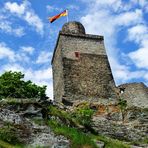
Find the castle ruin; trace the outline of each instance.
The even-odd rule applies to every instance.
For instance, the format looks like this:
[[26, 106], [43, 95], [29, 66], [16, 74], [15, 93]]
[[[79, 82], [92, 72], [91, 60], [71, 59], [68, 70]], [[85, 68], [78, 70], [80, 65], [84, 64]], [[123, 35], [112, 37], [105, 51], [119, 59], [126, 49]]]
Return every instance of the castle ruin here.
[[[68, 101], [69, 102], [73, 102], [77, 100], [94, 101], [99, 101], [99, 99], [117, 99], [117, 94], [116, 90], [123, 89], [124, 86], [117, 88], [115, 84], [109, 63], [104, 44], [104, 40], [103, 36], [86, 34], [85, 29], [81, 23], [77, 22], [69, 22], [64, 25], [59, 33], [52, 60], [53, 76], [54, 99], [58, 102]], [[144, 97], [148, 100], [147, 86], [142, 93]], [[136, 93], [133, 90], [132, 93]]]

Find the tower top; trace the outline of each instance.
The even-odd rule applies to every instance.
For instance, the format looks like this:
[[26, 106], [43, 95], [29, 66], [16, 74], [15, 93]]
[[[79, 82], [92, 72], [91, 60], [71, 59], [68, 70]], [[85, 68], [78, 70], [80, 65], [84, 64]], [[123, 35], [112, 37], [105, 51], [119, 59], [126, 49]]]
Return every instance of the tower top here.
[[85, 34], [85, 29], [83, 25], [79, 22], [73, 21], [74, 22], [69, 22], [64, 24], [62, 28], [62, 32], [64, 33], [77, 34]]

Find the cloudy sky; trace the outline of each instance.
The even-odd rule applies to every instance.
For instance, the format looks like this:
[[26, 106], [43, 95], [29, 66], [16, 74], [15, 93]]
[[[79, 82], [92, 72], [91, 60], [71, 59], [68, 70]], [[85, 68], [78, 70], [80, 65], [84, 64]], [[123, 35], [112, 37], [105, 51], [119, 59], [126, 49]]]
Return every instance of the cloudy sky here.
[[47, 93], [52, 99], [52, 77], [51, 60], [53, 51], [59, 30], [61, 30], [62, 26], [66, 21], [66, 17], [62, 17], [50, 25], [48, 18], [57, 14], [66, 9], [69, 9], [69, 21], [79, 21], [86, 27], [86, 33], [91, 34], [103, 35], [105, 39], [105, 45], [116, 84], [118, 85], [122, 83], [133, 82], [139, 82], [141, 81], [148, 85], [148, 0], [55, 0], [0, 0], [0, 72], [1, 74], [8, 70], [21, 71], [25, 74], [25, 80], [31, 80], [35, 83], [48, 86]]

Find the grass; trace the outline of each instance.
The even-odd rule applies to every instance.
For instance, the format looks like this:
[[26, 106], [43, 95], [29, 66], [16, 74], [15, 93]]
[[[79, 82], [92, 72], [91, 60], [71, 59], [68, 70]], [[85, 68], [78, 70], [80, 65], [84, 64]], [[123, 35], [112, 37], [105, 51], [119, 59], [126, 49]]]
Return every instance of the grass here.
[[58, 135], [62, 135], [68, 138], [68, 140], [69, 138], [71, 143], [70, 147], [73, 148], [97, 148], [95, 141], [100, 141], [104, 142], [105, 146], [105, 148], [129, 148], [131, 147], [127, 144], [123, 143], [123, 142], [116, 139], [114, 139], [107, 137], [98, 135], [88, 134], [84, 133], [79, 130], [75, 128], [68, 127], [64, 125], [58, 125], [60, 124], [56, 121], [52, 120], [51, 119], [48, 123], [51, 128], [53, 129], [54, 133]]
[[[53, 129], [54, 133], [59, 134], [57, 135], [62, 135], [70, 139], [71, 143], [71, 148], [85, 148], [83, 147], [92, 148], [96, 148], [96, 141], [100, 141], [104, 142], [105, 146], [105, 148], [129, 148], [131, 147], [127, 144], [118, 140], [110, 138], [104, 136], [94, 135], [94, 133], [90, 134], [91, 133], [87, 134], [81, 131], [78, 125], [81, 125], [79, 121], [75, 117], [71, 116], [71, 113], [68, 113], [65, 111], [60, 110], [54, 107], [50, 107], [52, 108], [49, 108], [51, 114], [57, 117], [63, 121], [59, 123], [59, 121], [54, 120], [50, 120], [49, 122], [49, 126]], [[78, 111], [77, 115], [77, 117], [79, 113]], [[73, 124], [68, 124], [70, 122]], [[79, 111], [83, 111], [82, 109]], [[87, 115], [88, 115], [87, 111], [86, 114]], [[83, 118], [82, 116], [81, 121]]]
[[0, 140], [0, 148], [15, 148], [15, 147], [8, 143], [4, 141]]
[[4, 141], [0, 140], [0, 148], [23, 148], [23, 146], [19, 145], [12, 145]]
[[113, 139], [108, 137], [97, 135], [99, 136], [94, 136], [94, 138], [100, 141], [103, 141], [105, 144], [105, 148], [130, 148], [130, 146], [129, 145], [122, 142], [116, 139]]
[[19, 140], [15, 132], [15, 127], [9, 123], [5, 122], [4, 126], [1, 128], [0, 129], [0, 148], [22, 148], [23, 146], [23, 145]]
[[78, 129], [68, 127], [66, 126], [60, 125], [55, 121], [49, 121], [49, 125], [57, 135], [62, 135], [68, 138], [69, 140], [70, 138], [71, 144], [71, 148], [86, 148], [84, 147], [91, 148], [97, 148], [96, 143], [95, 145], [95, 141], [101, 141], [105, 143], [105, 148], [130, 148], [130, 146], [129, 145], [122, 142], [118, 140], [109, 138], [104, 136], [99, 136], [98, 134], [98, 136], [90, 134], [86, 134], [82, 132], [77, 130]]
[[69, 140], [70, 138], [71, 143], [70, 147], [73, 148], [86, 148], [84, 147], [91, 148], [97, 148], [96, 144], [95, 143], [90, 136], [91, 135], [89, 135], [77, 130], [78, 129], [68, 127], [63, 125], [59, 125], [56, 121], [49, 121], [49, 126], [53, 129], [54, 133], [58, 135], [62, 135], [68, 138]]
[[8, 105], [22, 104], [32, 103], [36, 103], [39, 99], [31, 98], [27, 99], [21, 98], [5, 98], [4, 100], [0, 100], [0, 104], [4, 104], [5, 105], [10, 104]]
[[138, 146], [142, 144], [148, 144], [148, 138], [145, 138], [145, 139], [137, 141], [130, 142], [131, 145], [137, 145]]

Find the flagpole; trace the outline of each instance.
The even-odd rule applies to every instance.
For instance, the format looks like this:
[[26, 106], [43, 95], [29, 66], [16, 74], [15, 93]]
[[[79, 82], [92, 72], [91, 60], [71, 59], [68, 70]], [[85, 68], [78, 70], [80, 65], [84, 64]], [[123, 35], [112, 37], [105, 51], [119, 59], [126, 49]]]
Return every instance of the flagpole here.
[[66, 12], [67, 10], [67, 24], [69, 21], [69, 16], [68, 18], [69, 13], [67, 8]]

